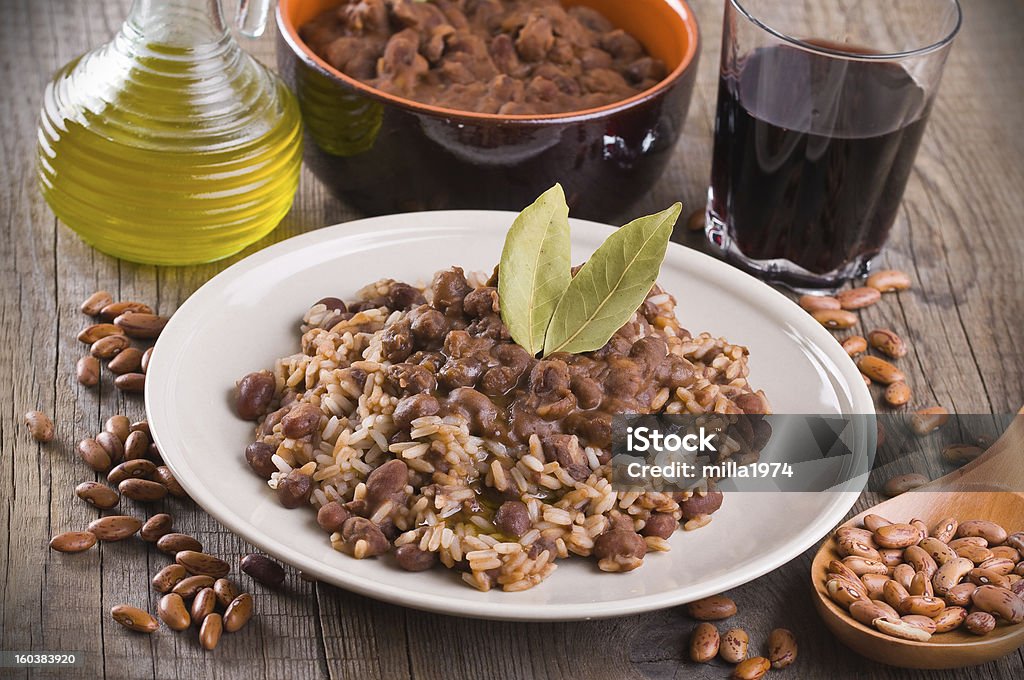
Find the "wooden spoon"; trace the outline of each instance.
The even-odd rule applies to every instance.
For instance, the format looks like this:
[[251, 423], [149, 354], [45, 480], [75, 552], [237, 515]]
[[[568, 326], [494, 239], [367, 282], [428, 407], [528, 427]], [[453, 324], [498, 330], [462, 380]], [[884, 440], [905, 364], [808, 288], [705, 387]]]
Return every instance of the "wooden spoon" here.
[[[953, 517], [961, 521], [972, 519], [987, 519], [1003, 526], [1009, 533], [1024, 530], [1024, 407], [1001, 436], [980, 458], [951, 473], [923, 486], [874, 506], [847, 521], [843, 526], [861, 527], [864, 515], [874, 513], [894, 522], [909, 522], [916, 517], [931, 527], [945, 518]], [[857, 621], [830, 599], [825, 587], [827, 566], [832, 559], [843, 559], [836, 550], [834, 541], [828, 537], [816, 555], [811, 566], [811, 578], [816, 596], [815, 605], [825, 624], [841, 642], [863, 656], [885, 664], [907, 668], [934, 669], [955, 668], [980, 664], [1008, 654], [1024, 645], [1024, 624], [1010, 625], [1002, 620], [989, 635], [976, 636], [961, 628], [934, 636], [927, 642], [908, 641], [891, 637]]]

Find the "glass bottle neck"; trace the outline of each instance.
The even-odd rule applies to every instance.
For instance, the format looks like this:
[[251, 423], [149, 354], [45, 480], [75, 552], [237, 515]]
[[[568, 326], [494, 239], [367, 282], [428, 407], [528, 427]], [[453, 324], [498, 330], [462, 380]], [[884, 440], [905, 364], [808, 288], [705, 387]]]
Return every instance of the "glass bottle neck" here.
[[220, 0], [134, 0], [125, 28], [133, 30], [150, 42], [177, 47], [191, 47], [220, 42], [228, 34], [223, 18]]

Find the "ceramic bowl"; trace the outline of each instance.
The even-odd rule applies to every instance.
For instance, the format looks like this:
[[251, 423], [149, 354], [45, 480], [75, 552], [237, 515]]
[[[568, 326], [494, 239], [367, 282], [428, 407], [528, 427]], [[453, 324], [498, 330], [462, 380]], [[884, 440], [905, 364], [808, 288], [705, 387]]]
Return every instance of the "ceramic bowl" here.
[[574, 216], [607, 220], [620, 215], [648, 191], [662, 173], [683, 128], [695, 80], [700, 41], [695, 16], [683, 0], [564, 0], [567, 6], [583, 4], [602, 12], [608, 19], [640, 40], [651, 54], [665, 62], [671, 73], [655, 86], [626, 100], [598, 108], [555, 115], [502, 115], [465, 112], [418, 103], [373, 88], [334, 69], [302, 42], [297, 29], [326, 9], [339, 4], [339, 0], [280, 0], [277, 7], [279, 72], [299, 98], [306, 131], [305, 160], [319, 179], [336, 195], [367, 214], [454, 208], [521, 209], [554, 183], [562, 182]]

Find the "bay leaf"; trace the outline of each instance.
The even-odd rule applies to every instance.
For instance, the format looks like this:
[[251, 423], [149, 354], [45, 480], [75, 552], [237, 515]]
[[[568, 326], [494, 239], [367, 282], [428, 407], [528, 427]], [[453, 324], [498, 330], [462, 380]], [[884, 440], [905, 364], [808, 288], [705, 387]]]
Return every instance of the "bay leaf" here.
[[501, 317], [515, 342], [534, 355], [542, 350], [546, 330], [559, 299], [570, 284], [571, 250], [568, 208], [562, 186], [556, 184], [520, 213], [507, 233], [499, 266], [498, 287]]
[[682, 209], [681, 204], [676, 203], [665, 211], [637, 219], [622, 227], [606, 239], [571, 280], [554, 311], [544, 340], [544, 356], [558, 352], [579, 353], [596, 350], [604, 346], [616, 331], [629, 320], [643, 302], [658, 276], [674, 226]]

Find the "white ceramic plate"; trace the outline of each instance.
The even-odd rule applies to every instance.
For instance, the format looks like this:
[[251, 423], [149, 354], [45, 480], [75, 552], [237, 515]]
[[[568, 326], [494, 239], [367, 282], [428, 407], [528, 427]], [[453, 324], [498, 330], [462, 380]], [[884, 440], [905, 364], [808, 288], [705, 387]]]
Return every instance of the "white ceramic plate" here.
[[[347, 298], [365, 284], [386, 276], [410, 282], [427, 281], [434, 271], [455, 264], [470, 270], [490, 270], [499, 259], [504, 236], [515, 215], [506, 212], [462, 211], [407, 214], [366, 219], [314, 231], [264, 249], [227, 269], [196, 292], [176, 312], [157, 343], [147, 377], [146, 402], [150, 426], [165, 461], [192, 498], [226, 527], [271, 555], [326, 582], [387, 602], [454, 615], [511, 620], [569, 620], [617, 616], [667, 607], [711, 595], [752, 580], [801, 554], [842, 518], [858, 497], [855, 483], [829, 493], [731, 493], [709, 527], [693, 532], [678, 532], [671, 538], [672, 552], [649, 555], [643, 567], [628, 574], [601, 574], [591, 559], [560, 560], [558, 570], [541, 585], [521, 593], [477, 592], [447, 569], [411, 574], [381, 560], [357, 560], [332, 550], [312, 511], [286, 510], [244, 461], [243, 449], [251, 439], [252, 425], [233, 416], [230, 394], [236, 380], [250, 371], [271, 367], [275, 359], [298, 351], [297, 325], [310, 303], [329, 295]], [[702, 253], [672, 244], [661, 272], [660, 283], [679, 300], [678, 314], [683, 326], [694, 332], [709, 331], [751, 349], [751, 384], [766, 391], [777, 413], [873, 413], [871, 398], [852, 362], [831, 335], [788, 299], [751, 277]], [[611, 227], [573, 220], [574, 262], [582, 261], [608, 234]]]

